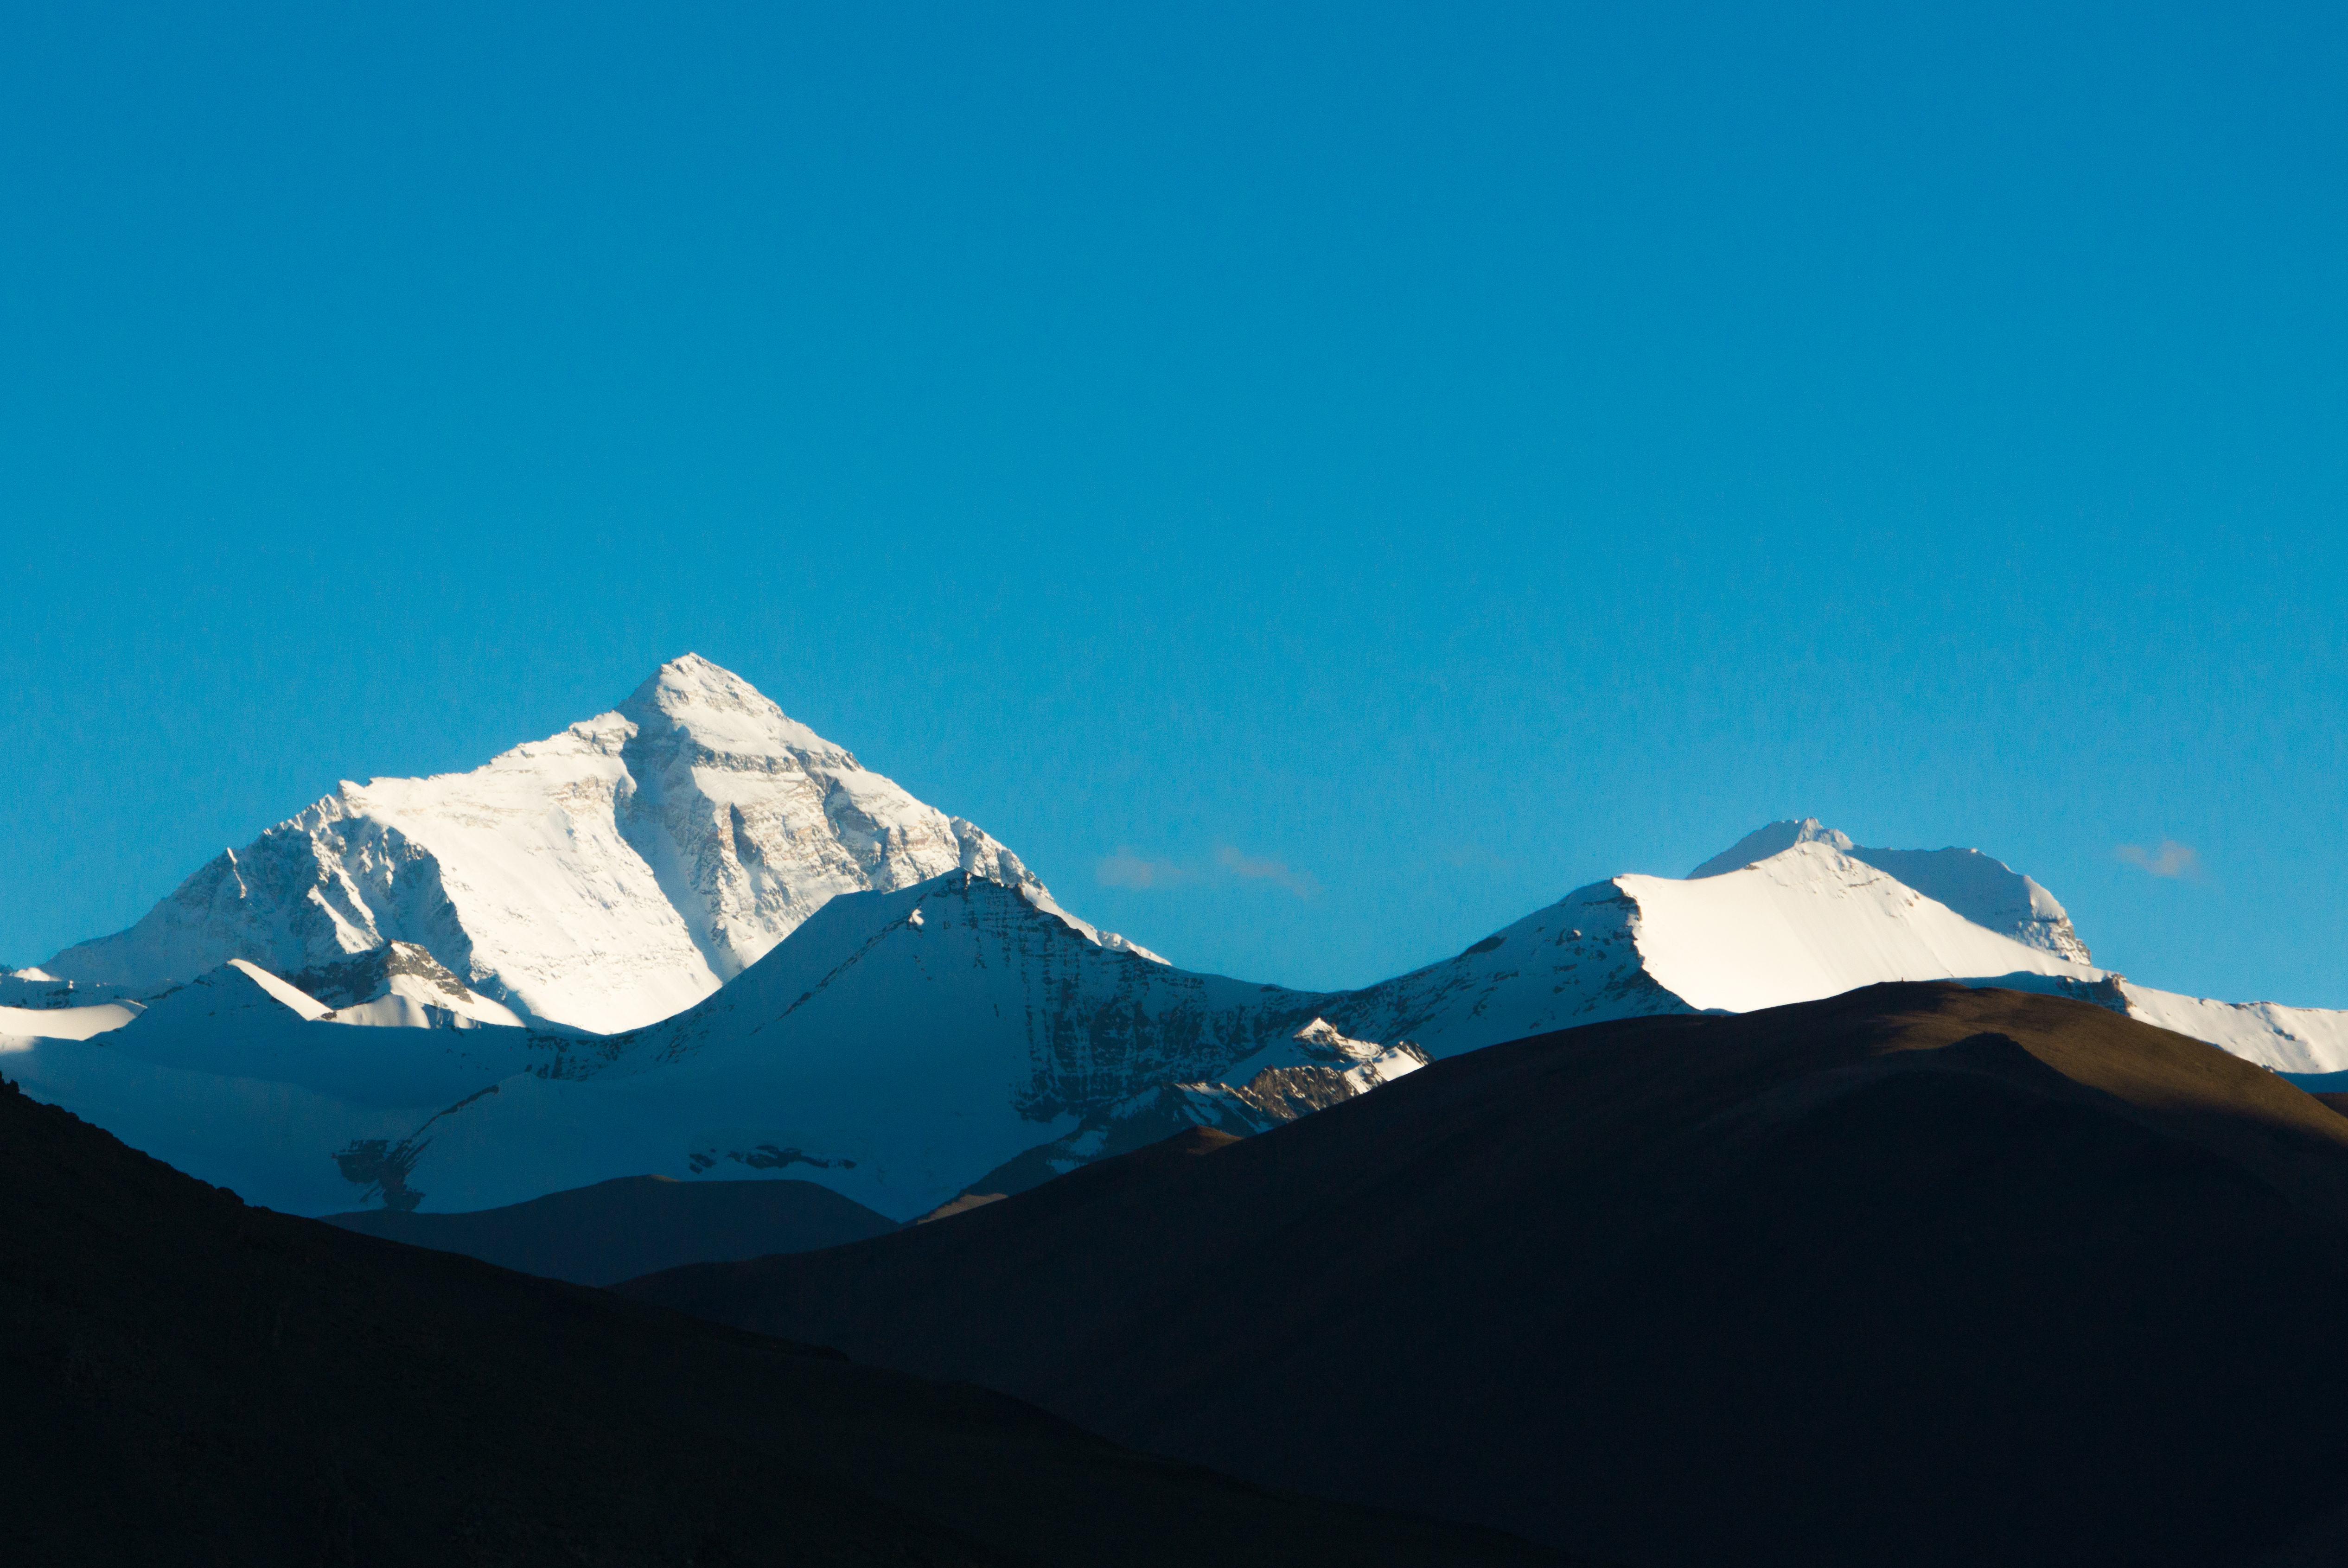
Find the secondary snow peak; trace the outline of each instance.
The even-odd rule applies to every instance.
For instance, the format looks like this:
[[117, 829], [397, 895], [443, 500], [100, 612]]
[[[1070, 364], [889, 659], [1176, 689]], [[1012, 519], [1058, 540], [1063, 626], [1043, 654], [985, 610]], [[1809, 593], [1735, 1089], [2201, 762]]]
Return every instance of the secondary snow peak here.
[[1727, 874], [1768, 860], [1801, 844], [1819, 843], [1889, 874], [1980, 925], [2035, 948], [2085, 965], [2092, 957], [2060, 903], [2044, 886], [1976, 849], [1952, 847], [1931, 851], [1864, 847], [1815, 818], [1775, 821], [1748, 834], [1728, 850], [1702, 863], [1687, 875], [1690, 882]]
[[1840, 831], [1824, 827], [1817, 818], [1779, 820], [1747, 833], [1729, 849], [1704, 862], [1687, 874], [1687, 880], [1697, 880], [1736, 871], [1780, 853], [1800, 842], [1823, 842], [1848, 854], [1855, 849], [1854, 841]]

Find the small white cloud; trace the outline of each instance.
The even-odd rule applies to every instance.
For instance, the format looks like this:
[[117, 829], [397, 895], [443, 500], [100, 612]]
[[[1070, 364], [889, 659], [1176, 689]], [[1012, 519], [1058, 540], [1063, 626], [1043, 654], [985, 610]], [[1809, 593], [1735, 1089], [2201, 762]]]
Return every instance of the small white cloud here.
[[1240, 879], [1269, 882], [1302, 899], [1319, 897], [1323, 887], [1312, 874], [1295, 871], [1283, 861], [1251, 856], [1228, 844], [1217, 851], [1211, 867], [1145, 856], [1128, 847], [1096, 861], [1096, 877], [1102, 885], [1138, 890], [1157, 890]]
[[2189, 846], [2165, 838], [2154, 851], [2126, 843], [2118, 846], [2115, 853], [2118, 859], [2162, 878], [2198, 880], [2201, 868], [2198, 852]]
[[1295, 872], [1282, 861], [1249, 856], [1227, 844], [1217, 851], [1217, 863], [1232, 874], [1244, 879], [1268, 881], [1299, 897], [1308, 899], [1317, 896], [1322, 890], [1317, 881], [1308, 873]]
[[1199, 873], [1170, 861], [1148, 859], [1125, 848], [1096, 862], [1097, 878], [1103, 885], [1144, 890], [1179, 885], [1199, 880]]

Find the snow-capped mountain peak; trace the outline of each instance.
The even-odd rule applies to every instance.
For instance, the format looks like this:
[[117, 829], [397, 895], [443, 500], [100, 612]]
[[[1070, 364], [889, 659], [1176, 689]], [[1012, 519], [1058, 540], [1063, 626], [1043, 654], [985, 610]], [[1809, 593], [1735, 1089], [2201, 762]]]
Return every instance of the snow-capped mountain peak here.
[[43, 967], [58, 980], [149, 995], [237, 958], [290, 975], [405, 942], [420, 948], [473, 994], [516, 1013], [605, 1033], [636, 1027], [681, 1011], [747, 968], [836, 894], [904, 887], [959, 870], [1013, 885], [1102, 946], [1142, 952], [1065, 913], [1014, 853], [974, 825], [927, 805], [788, 715], [743, 678], [695, 655], [667, 662], [617, 708], [506, 751], [471, 772], [352, 784], [203, 867], [129, 930], [64, 950]]
[[1799, 844], [1818, 843], [1886, 872], [1982, 927], [2084, 965], [2093, 960], [2060, 903], [2043, 885], [1975, 849], [1952, 847], [1936, 851], [1880, 849], [1859, 846], [1847, 835], [1810, 819], [1779, 820], [1762, 827], [1688, 873], [1691, 882], [1735, 872], [1770, 859]]
[[1696, 1010], [1738, 1012], [1829, 995], [1881, 980], [1973, 978], [2030, 973], [2096, 972], [1994, 931], [1819, 836], [1805, 838], [1767, 859], [1713, 877], [1682, 880], [1628, 875], [1614, 880], [1641, 909], [1637, 943], [1647, 975]]
[[652, 736], [671, 728], [688, 736], [694, 745], [713, 755], [770, 760], [788, 758], [839, 769], [858, 769], [855, 757], [790, 717], [747, 680], [697, 655], [689, 653], [663, 665], [615, 709], [618, 714]]
[[[1498, 1041], [1612, 1018], [1694, 1010], [1744, 1010], [1813, 999], [1878, 981], [2012, 978], [2031, 985], [2094, 985], [2106, 978], [2077, 959], [1987, 925], [1859, 857], [1884, 852], [1842, 848], [1848, 838], [1810, 820], [1776, 823], [1750, 836], [1685, 880], [1626, 873], [1578, 890], [1443, 961], [1329, 1002], [1325, 1015], [1348, 1034], [1376, 1040], [1414, 1039], [1439, 1057]], [[1941, 865], [1946, 851], [1923, 853], [1928, 871]]]
[[1824, 827], [1817, 818], [1775, 820], [1747, 834], [1728, 848], [1687, 873], [1687, 880], [1694, 881], [1739, 870], [1772, 857], [1798, 843], [1820, 842], [1848, 854], [1856, 849], [1853, 840], [1838, 830]]

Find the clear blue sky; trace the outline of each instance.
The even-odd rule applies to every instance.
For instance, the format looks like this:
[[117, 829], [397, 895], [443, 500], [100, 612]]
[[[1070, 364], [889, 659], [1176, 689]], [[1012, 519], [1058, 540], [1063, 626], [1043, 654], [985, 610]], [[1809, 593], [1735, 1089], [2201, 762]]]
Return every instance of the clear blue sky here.
[[[2102, 960], [2150, 985], [2348, 1006], [2348, 14], [2333, 5], [1944, 5], [394, 6], [305, 4], [10, 7], [0, 92], [0, 960], [20, 965], [133, 919], [193, 867], [351, 778], [455, 769], [615, 703], [666, 656], [697, 649], [936, 805], [975, 819], [1021, 851], [1070, 906], [1192, 965], [1304, 985], [1362, 982], [1445, 954], [1582, 882], [1623, 870], [1679, 873], [1768, 818], [1816, 813], [1869, 844], [1983, 846], [2052, 886]], [[2157, 876], [2119, 852], [2189, 846], [2199, 874]]]

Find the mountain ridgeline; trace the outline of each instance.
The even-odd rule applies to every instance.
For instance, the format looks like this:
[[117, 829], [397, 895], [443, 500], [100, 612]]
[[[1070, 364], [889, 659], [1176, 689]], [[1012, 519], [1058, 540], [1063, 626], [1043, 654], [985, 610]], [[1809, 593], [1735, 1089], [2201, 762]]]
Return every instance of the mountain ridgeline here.
[[460, 775], [351, 785], [199, 872], [128, 932], [75, 946], [0, 986], [0, 1037], [25, 1088], [248, 1200], [299, 1213], [488, 1211], [623, 1179], [810, 1181], [894, 1220], [1022, 1188], [1195, 1125], [1251, 1135], [1490, 1044], [1612, 1019], [1770, 1008], [1888, 981], [1949, 980], [2069, 996], [2187, 1034], [2285, 1072], [2348, 1069], [2348, 1016], [2165, 994], [2101, 968], [2047, 890], [1975, 850], [1869, 850], [1811, 820], [1766, 826], [1684, 879], [1624, 874], [1583, 888], [1434, 965], [1355, 991], [1308, 991], [1186, 971], [1068, 913], [1011, 851], [971, 824], [922, 804], [716, 665], [691, 655], [666, 665], [616, 709]]
[[8, 1393], [0, 1431], [9, 1561], [31, 1564], [380, 1565], [607, 1568], [657, 1563], [1013, 1568], [1013, 1564], [1198, 1563], [1528, 1564], [1558, 1561], [1551, 1553], [1488, 1532], [1279, 1493], [1117, 1448], [1004, 1396], [849, 1364], [833, 1353], [709, 1326], [611, 1295], [252, 1208], [137, 1153], [66, 1112], [0, 1088], [0, 1367]]

